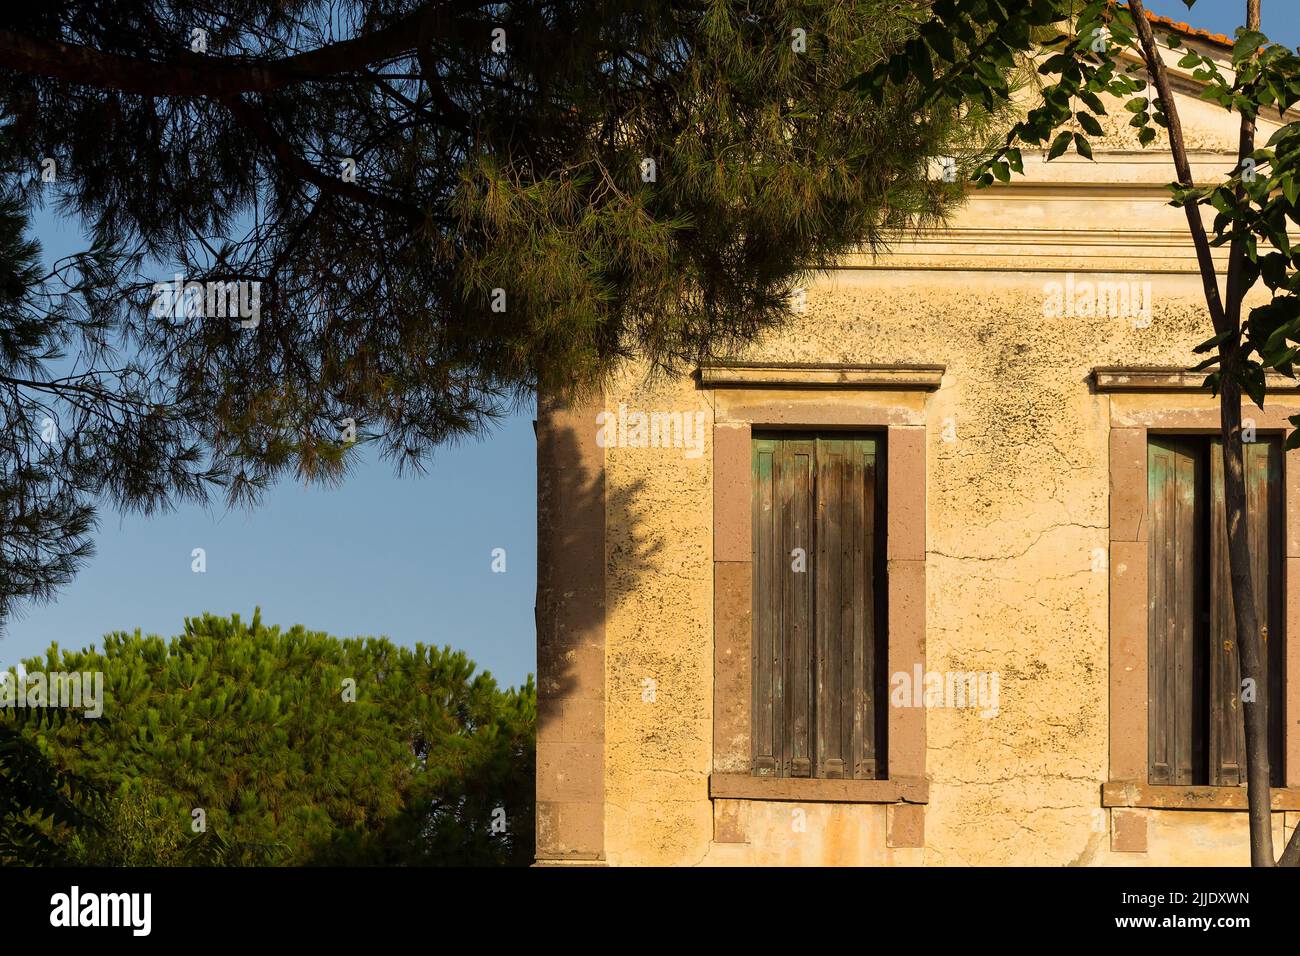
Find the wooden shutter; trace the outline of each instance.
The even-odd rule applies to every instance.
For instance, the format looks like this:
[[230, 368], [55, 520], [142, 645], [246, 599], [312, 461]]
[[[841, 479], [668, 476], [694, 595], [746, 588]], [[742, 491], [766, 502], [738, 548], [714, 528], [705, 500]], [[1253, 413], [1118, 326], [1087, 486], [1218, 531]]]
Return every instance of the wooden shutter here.
[[753, 488], [752, 535], [753, 548], [752, 649], [752, 672], [751, 729], [753, 772], [760, 776], [778, 776], [777, 754], [781, 747], [776, 704], [780, 692], [776, 683], [782, 651], [777, 638], [781, 616], [781, 604], [774, 577], [779, 554], [778, 532], [780, 516], [776, 493], [775, 476], [778, 441], [754, 440], [752, 480]]
[[871, 778], [876, 776], [875, 664], [874, 643], [868, 636], [874, 633], [874, 575], [876, 491], [876, 442], [868, 440], [818, 439], [817, 444], [817, 471], [816, 688], [818, 776], [833, 778]]
[[[1209, 648], [1208, 729], [1208, 784], [1221, 786], [1245, 785], [1246, 777], [1244, 722], [1240, 690], [1238, 650], [1228, 561], [1226, 509], [1221, 441], [1210, 442], [1209, 461], [1211, 478], [1210, 559], [1211, 630]], [[1249, 442], [1243, 445], [1256, 612], [1261, 626], [1266, 626], [1269, 639], [1265, 645], [1265, 676], [1259, 691], [1269, 693], [1270, 763], [1274, 786], [1281, 786], [1283, 713], [1282, 680], [1283, 616], [1281, 566], [1283, 541], [1281, 451], [1278, 440]]]
[[[875, 639], [878, 594], [875, 585], [883, 543], [876, 534], [882, 475], [878, 443], [871, 438], [757, 437], [753, 445], [754, 622], [753, 627], [753, 770], [757, 775], [874, 778], [883, 768], [883, 722], [878, 718], [881, 645]], [[794, 571], [794, 549], [803, 548], [805, 571]]]
[[1203, 533], [1205, 455], [1198, 443], [1154, 438], [1148, 444], [1149, 543], [1149, 719], [1148, 723], [1149, 781], [1154, 784], [1194, 784], [1197, 767], [1204, 765], [1204, 734], [1199, 731], [1199, 703], [1203, 698], [1205, 629], [1203, 587], [1196, 572], [1205, 566]]
[[[1221, 442], [1214, 438], [1151, 438], [1148, 453], [1149, 544], [1149, 780], [1153, 784], [1234, 786], [1246, 783], [1244, 729], [1227, 549], [1227, 529]], [[1282, 471], [1280, 442], [1269, 440], [1245, 445], [1248, 514], [1258, 618], [1268, 629], [1263, 689], [1269, 694], [1270, 758], [1274, 786], [1281, 785], [1283, 712]]]
[[[758, 775], [811, 776], [813, 715], [811, 649], [813, 629], [815, 548], [813, 543], [815, 442], [810, 439], [759, 439], [754, 442], [754, 579], [753, 718], [754, 770]], [[807, 569], [801, 573], [792, 570], [795, 549], [803, 549]]]

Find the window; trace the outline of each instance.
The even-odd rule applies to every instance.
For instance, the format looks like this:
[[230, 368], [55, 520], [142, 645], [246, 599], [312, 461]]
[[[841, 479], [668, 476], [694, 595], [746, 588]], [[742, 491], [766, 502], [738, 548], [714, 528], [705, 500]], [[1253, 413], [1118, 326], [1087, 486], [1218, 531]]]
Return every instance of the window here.
[[[1245, 784], [1245, 751], [1236, 644], [1228, 569], [1221, 441], [1212, 437], [1154, 436], [1148, 439], [1149, 589], [1148, 653], [1149, 709], [1148, 762], [1150, 784], [1236, 786]], [[1258, 618], [1267, 629], [1266, 657], [1270, 728], [1270, 761], [1274, 786], [1283, 786], [1283, 569], [1282, 466], [1280, 442], [1276, 439], [1245, 444], [1246, 481]]]
[[883, 440], [871, 434], [756, 433], [752, 445], [753, 528], [752, 772], [759, 776], [841, 779], [885, 779], [886, 771], [885, 665], [884, 482]]

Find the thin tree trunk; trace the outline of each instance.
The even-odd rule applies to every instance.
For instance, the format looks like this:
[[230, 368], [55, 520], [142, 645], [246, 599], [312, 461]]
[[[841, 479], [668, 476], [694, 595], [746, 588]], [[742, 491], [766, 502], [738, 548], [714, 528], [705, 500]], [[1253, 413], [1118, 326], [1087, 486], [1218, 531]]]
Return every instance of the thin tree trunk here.
[[[1224, 463], [1224, 489], [1227, 518], [1229, 573], [1231, 579], [1240, 679], [1253, 681], [1253, 701], [1242, 705], [1245, 726], [1250, 845], [1252, 866], [1275, 866], [1272, 831], [1266, 683], [1262, 678], [1262, 652], [1251, 567], [1243, 452], [1241, 440], [1241, 388], [1236, 378], [1240, 364], [1241, 275], [1244, 253], [1240, 243], [1234, 244], [1230, 259], [1226, 308], [1219, 298], [1218, 281], [1198, 203], [1184, 206], [1196, 252], [1215, 334], [1227, 334], [1220, 346], [1220, 405]], [[1130, 5], [1148, 69], [1165, 109], [1171, 149], [1180, 184], [1188, 188], [1194, 185], [1177, 110], [1168, 79], [1142, 0], [1132, 0]], [[1240, 159], [1254, 151], [1254, 124], [1243, 117], [1239, 146]], [[1247, 27], [1258, 30], [1260, 19], [1260, 0], [1247, 0]], [[1245, 698], [1239, 685], [1237, 698]]]
[[[1275, 857], [1272, 840], [1267, 687], [1263, 672], [1265, 656], [1255, 600], [1255, 584], [1251, 571], [1243, 450], [1240, 435], [1240, 389], [1235, 377], [1238, 365], [1243, 292], [1242, 279], [1246, 256], [1245, 242], [1236, 241], [1231, 246], [1226, 291], [1226, 317], [1231, 334], [1221, 347], [1221, 368], [1234, 374], [1223, 374], [1221, 389], [1221, 426], [1223, 433], [1225, 498], [1228, 526], [1228, 551], [1238, 645], [1239, 681], [1237, 697], [1241, 699], [1245, 731], [1249, 817], [1252, 866], [1273, 866]], [[1240, 125], [1238, 170], [1254, 150], [1255, 124], [1252, 118], [1243, 114]], [[1260, 29], [1260, 0], [1247, 0], [1246, 29]], [[1254, 688], [1251, 701], [1245, 701], [1247, 687]], [[1244, 199], [1244, 189], [1237, 189], [1238, 202]]]
[[1300, 867], [1300, 825], [1296, 825], [1291, 837], [1278, 862], [1279, 867]]
[[[1224, 374], [1220, 388], [1220, 401], [1224, 464], [1224, 491], [1227, 519], [1228, 555], [1238, 653], [1240, 683], [1235, 696], [1241, 700], [1245, 727], [1247, 790], [1252, 866], [1274, 866], [1271, 812], [1267, 684], [1264, 679], [1262, 643], [1256, 606], [1247, 515], [1244, 461], [1241, 437], [1241, 389], [1234, 377]], [[1222, 365], [1237, 362], [1235, 349]], [[1242, 693], [1245, 686], [1253, 687], [1253, 693]]]

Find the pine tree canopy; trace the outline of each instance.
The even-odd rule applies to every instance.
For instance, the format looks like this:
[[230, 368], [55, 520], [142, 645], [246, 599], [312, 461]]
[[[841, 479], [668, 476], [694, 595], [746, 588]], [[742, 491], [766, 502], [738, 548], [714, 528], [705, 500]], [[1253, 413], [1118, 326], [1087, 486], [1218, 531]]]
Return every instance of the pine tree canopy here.
[[[0, 15], [0, 174], [8, 204], [0, 209], [0, 616], [18, 596], [48, 597], [88, 552], [97, 494], [119, 507], [148, 510], [217, 493], [246, 504], [281, 473], [316, 481], [340, 478], [358, 442], [371, 442], [400, 469], [421, 467], [439, 444], [474, 434], [538, 389], [580, 389], [597, 383], [631, 354], [661, 369], [729, 353], [785, 316], [790, 292], [809, 271], [938, 216], [960, 187], [927, 176], [928, 156], [960, 152], [969, 132], [925, 111], [905, 83], [871, 106], [843, 87], [916, 27], [894, 0], [802, 2], [643, 0], [523, 0], [507, 4], [456, 0], [122, 1], [8, 5]], [[25, 217], [40, 203], [79, 218], [94, 247], [42, 276], [24, 239]], [[159, 281], [200, 282], [204, 309], [159, 310]]]
[[[103, 650], [50, 651], [25, 663], [28, 672], [102, 673], [110, 712], [102, 718], [15, 723], [17, 711], [0, 708], [0, 780], [9, 782], [5, 737], [49, 759], [39, 770], [60, 781], [93, 781], [107, 805], [99, 827], [77, 826], [76, 805], [56, 804], [26, 829], [32, 840], [64, 834], [63, 844], [74, 861], [93, 865], [276, 864], [529, 864], [533, 853], [535, 689], [531, 679], [520, 689], [502, 689], [461, 652], [425, 646], [399, 647], [382, 638], [341, 639], [301, 628], [266, 627], [257, 612], [251, 621], [207, 615], [186, 620], [183, 634], [171, 639], [118, 632], [105, 636]], [[5, 860], [5, 798], [0, 795], [0, 861]]]
[[104, 831], [98, 817], [106, 796], [101, 789], [80, 775], [59, 768], [32, 738], [35, 731], [53, 732], [62, 724], [75, 723], [80, 717], [61, 711], [47, 709], [7, 708], [0, 710], [0, 866], [69, 865], [76, 857], [69, 850], [69, 841], [78, 834], [93, 840]]

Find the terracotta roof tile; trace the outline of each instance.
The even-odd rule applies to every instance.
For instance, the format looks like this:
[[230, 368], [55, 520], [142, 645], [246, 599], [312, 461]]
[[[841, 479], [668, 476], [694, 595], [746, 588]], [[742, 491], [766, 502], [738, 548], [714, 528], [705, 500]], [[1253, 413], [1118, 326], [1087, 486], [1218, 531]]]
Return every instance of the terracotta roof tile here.
[[1176, 21], [1170, 18], [1154, 14], [1147, 10], [1146, 17], [1151, 23], [1166, 27], [1185, 37], [1193, 37], [1221, 47], [1231, 48], [1235, 41], [1230, 37], [1194, 27], [1185, 22]]

